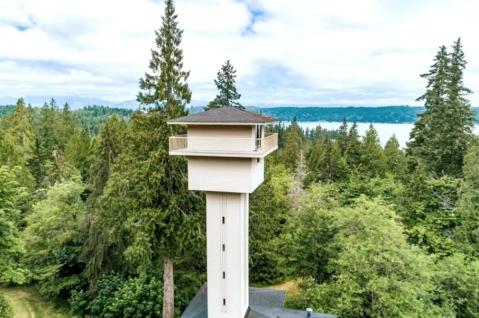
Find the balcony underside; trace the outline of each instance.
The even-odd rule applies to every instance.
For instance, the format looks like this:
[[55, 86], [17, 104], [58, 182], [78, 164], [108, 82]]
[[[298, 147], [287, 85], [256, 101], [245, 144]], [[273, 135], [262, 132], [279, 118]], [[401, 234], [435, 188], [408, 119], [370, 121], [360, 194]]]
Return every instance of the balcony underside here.
[[170, 150], [169, 155], [190, 156], [213, 157], [224, 157], [247, 158], [263, 158], [265, 157], [277, 149], [279, 148], [276, 146], [271, 148], [266, 151], [261, 152], [255, 151], [223, 151], [199, 150], [195, 149], [193, 150], [189, 150], [185, 148], [177, 150]]

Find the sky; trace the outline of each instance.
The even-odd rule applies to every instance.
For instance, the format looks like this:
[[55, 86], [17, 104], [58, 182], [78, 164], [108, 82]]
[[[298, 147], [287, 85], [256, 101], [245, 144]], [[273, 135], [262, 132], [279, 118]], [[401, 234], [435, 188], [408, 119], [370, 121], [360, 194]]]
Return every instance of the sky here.
[[[359, 106], [420, 105], [414, 100], [424, 92], [426, 83], [419, 75], [427, 72], [440, 45], [450, 46], [461, 36], [468, 64], [465, 74], [465, 84], [474, 91], [479, 91], [479, 42], [477, 38], [477, 24], [478, 0], [216, 0], [176, 0], [180, 28], [184, 29], [182, 47], [184, 54], [184, 69], [192, 71], [188, 81], [195, 101], [210, 101], [216, 94], [215, 77], [222, 64], [229, 59], [237, 71], [237, 87], [244, 105]], [[155, 45], [155, 30], [160, 27], [165, 3], [160, 0], [0, 0], [0, 96], [67, 95], [101, 98], [113, 101], [133, 100], [138, 92], [138, 80], [148, 69], [150, 51]], [[474, 106], [479, 106], [479, 94], [469, 97]]]

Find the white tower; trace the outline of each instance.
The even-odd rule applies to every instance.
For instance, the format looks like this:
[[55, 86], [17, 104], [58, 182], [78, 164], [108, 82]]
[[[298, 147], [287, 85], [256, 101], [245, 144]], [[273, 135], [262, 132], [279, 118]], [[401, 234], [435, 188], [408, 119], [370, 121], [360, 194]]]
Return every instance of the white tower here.
[[230, 107], [223, 107], [205, 112], [171, 120], [167, 124], [180, 124], [187, 125], [187, 135], [170, 137], [170, 155], [183, 155], [188, 157], [188, 182], [190, 190], [206, 191], [207, 221], [207, 254], [208, 318], [244, 318], [249, 305], [248, 242], [249, 195], [264, 181], [264, 158], [278, 147], [278, 134], [265, 135], [264, 125], [273, 123], [277, 120], [264, 116]]

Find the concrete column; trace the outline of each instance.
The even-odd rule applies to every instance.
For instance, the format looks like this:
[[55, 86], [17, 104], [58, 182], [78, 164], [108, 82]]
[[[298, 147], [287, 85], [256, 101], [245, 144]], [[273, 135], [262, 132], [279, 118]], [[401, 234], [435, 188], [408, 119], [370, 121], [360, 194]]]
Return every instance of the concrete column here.
[[229, 193], [207, 192], [206, 196], [207, 214], [207, 271], [208, 293], [208, 318], [244, 318], [249, 302], [248, 245], [249, 195], [240, 193]]

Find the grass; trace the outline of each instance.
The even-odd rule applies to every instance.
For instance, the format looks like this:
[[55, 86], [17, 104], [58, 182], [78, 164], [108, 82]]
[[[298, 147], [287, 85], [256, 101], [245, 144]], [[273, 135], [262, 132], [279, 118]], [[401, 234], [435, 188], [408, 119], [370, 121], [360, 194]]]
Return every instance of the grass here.
[[0, 293], [2, 293], [11, 304], [14, 312], [14, 318], [72, 318], [72, 316], [65, 314], [61, 314], [54, 310], [52, 306], [43, 300], [36, 290], [32, 287], [17, 286], [13, 287], [0, 287]]

